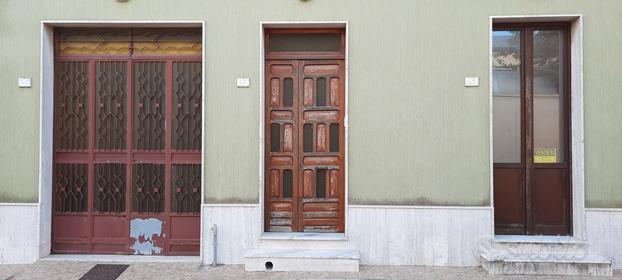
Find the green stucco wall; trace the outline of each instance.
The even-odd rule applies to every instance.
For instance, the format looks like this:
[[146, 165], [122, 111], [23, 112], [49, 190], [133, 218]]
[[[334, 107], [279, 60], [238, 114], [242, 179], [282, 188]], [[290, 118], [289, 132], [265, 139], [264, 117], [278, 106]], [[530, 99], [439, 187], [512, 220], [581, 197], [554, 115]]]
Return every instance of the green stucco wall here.
[[[356, 204], [488, 205], [490, 200], [489, 163], [488, 32], [490, 15], [584, 14], [585, 171], [587, 207], [622, 207], [622, 148], [618, 144], [622, 138], [622, 15], [622, 0], [587, 1], [573, 0], [544, 1], [538, 0], [507, 1], [489, 0], [462, 1], [312, 0], [304, 2], [296, 0], [189, 0], [185, 1], [137, 0], [121, 3], [111, 0], [85, 1], [80, 0], [32, 1], [5, 0], [0, 3], [0, 126], [4, 130], [0, 150], [0, 201], [37, 201], [39, 101], [39, 68], [40, 20], [204, 20], [206, 24], [206, 194], [209, 203], [257, 203], [259, 193], [259, 21], [337, 20], [349, 22], [349, 139], [348, 144], [349, 202]], [[235, 88], [235, 79], [238, 75], [251, 77], [251, 88]], [[33, 88], [17, 89], [17, 77], [33, 77]], [[464, 76], [480, 76], [480, 87], [464, 88]]]

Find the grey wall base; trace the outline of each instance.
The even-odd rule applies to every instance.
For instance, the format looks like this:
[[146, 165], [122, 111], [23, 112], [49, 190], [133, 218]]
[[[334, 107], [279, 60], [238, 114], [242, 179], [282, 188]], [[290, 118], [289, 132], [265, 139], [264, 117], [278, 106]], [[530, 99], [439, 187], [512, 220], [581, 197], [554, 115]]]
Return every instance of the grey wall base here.
[[589, 250], [589, 242], [570, 237], [504, 236], [498, 236], [492, 241], [490, 249], [481, 253], [481, 262], [482, 268], [491, 274], [538, 275], [601, 276], [613, 276], [612, 259], [596, 255], [590, 255]]
[[482, 257], [482, 268], [490, 274], [502, 274], [525, 275], [556, 275], [589, 276], [612, 276], [613, 274], [611, 263], [593, 262], [573, 262], [537, 261], [537, 262], [526, 260], [505, 260], [489, 261]]

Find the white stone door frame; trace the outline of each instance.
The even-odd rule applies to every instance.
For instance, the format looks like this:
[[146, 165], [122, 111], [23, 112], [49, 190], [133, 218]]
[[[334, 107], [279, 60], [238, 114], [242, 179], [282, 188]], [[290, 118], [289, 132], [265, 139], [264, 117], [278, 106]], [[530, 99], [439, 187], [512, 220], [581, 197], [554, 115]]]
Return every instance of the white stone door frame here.
[[490, 199], [493, 210], [491, 217], [492, 231], [494, 237], [494, 200], [493, 137], [493, 104], [492, 93], [493, 85], [492, 52], [492, 39], [493, 23], [512, 22], [549, 22], [554, 21], [571, 23], [571, 45], [570, 49], [571, 61], [571, 86], [570, 90], [571, 94], [571, 166], [572, 230], [572, 236], [581, 239], [586, 239], [585, 215], [584, 168], [584, 121], [583, 98], [583, 14], [561, 14], [559, 15], [513, 15], [489, 16], [489, 133], [489, 163], [490, 185]]
[[[143, 21], [121, 20], [41, 20], [40, 61], [40, 108], [39, 147], [39, 176], [38, 180], [39, 188], [38, 213], [38, 236], [39, 258], [51, 255], [51, 228], [53, 180], [52, 168], [53, 164], [53, 149], [54, 71], [54, 28], [59, 27], [177, 27], [200, 27], [202, 31], [202, 80], [205, 81], [205, 21], [199, 20], [163, 20]], [[201, 164], [201, 205], [204, 205], [205, 165], [205, 148], [202, 144]], [[206, 97], [205, 82], [202, 82], [202, 143], [205, 143], [205, 103]], [[203, 243], [203, 207], [201, 207], [200, 259], [203, 259], [202, 251]]]

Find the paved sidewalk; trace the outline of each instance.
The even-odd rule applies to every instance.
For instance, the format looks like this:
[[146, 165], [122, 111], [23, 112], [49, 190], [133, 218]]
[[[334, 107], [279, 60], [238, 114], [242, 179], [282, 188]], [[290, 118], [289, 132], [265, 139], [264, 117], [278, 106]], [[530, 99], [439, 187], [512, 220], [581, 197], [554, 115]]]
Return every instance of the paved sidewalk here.
[[[243, 266], [237, 265], [220, 266], [215, 268], [207, 266], [203, 266], [193, 263], [134, 263], [117, 279], [121, 280], [134, 279], [216, 279], [320, 279], [452, 279], [470, 280], [481, 279], [554, 279], [558, 280], [567, 279], [592, 279], [596, 280], [611, 279], [622, 279], [622, 271], [616, 271], [615, 277], [573, 277], [551, 276], [536, 277], [516, 276], [495, 276], [489, 275], [479, 267], [470, 267], [466, 268], [448, 267], [398, 266], [361, 266], [361, 271], [357, 273], [308, 273], [260, 272], [250, 273], [244, 272]], [[44, 261], [29, 265], [0, 265], [0, 279], [16, 280], [20, 279], [37, 280], [51, 280], [60, 279], [65, 280], [78, 279], [98, 263], [90, 262]]]

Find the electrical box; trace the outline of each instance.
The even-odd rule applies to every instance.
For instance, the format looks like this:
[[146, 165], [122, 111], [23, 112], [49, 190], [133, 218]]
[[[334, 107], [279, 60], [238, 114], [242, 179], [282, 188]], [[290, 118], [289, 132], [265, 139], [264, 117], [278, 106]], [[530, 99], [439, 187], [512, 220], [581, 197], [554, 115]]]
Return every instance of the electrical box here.
[[237, 78], [236, 85], [239, 88], [246, 88], [250, 87], [250, 78]]
[[465, 86], [468, 87], [475, 87], [479, 86], [479, 77], [465, 77]]
[[31, 78], [18, 78], [18, 86], [21, 88], [28, 88], [32, 87], [32, 83]]

